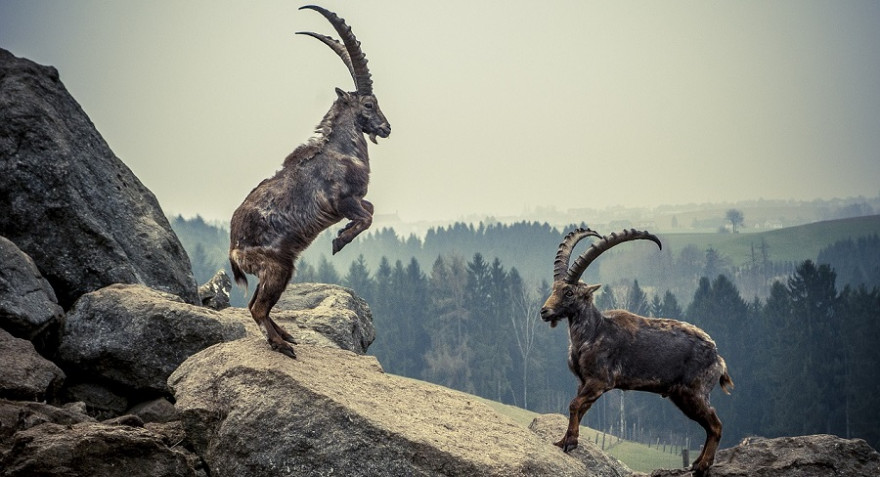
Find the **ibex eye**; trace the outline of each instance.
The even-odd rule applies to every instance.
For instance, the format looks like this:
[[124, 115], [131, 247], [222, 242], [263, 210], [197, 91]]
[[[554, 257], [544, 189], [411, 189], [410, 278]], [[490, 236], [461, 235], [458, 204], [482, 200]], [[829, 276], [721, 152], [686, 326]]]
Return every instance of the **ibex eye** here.
[[367, 109], [373, 109], [373, 104], [371, 103], [365, 103], [364, 106]]
[[569, 298], [573, 296], [574, 295], [573, 291], [569, 290], [568, 289], [565, 293], [565, 296]]

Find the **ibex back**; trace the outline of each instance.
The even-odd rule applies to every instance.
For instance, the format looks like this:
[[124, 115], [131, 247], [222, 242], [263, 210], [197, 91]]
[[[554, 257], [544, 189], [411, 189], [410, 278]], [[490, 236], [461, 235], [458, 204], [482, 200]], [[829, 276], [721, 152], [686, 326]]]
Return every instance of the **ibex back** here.
[[315, 6], [303, 6], [320, 13], [329, 21], [342, 39], [342, 43], [330, 37], [310, 32], [299, 32], [320, 40], [338, 54], [349, 69], [357, 90], [353, 92], [345, 92], [336, 87], [337, 99], [316, 129], [316, 135], [305, 144], [298, 147], [284, 160], [282, 169], [253, 189], [234, 213], [230, 225], [230, 262], [234, 277], [239, 284], [247, 286], [246, 273], [257, 275], [259, 282], [248, 306], [253, 318], [260, 327], [273, 349], [294, 358], [294, 338], [268, 315], [293, 276], [295, 259], [325, 229], [345, 218], [351, 220], [339, 232], [332, 245], [332, 253], [336, 253], [372, 224], [373, 204], [363, 199], [367, 192], [370, 168], [365, 134], [376, 144], [376, 137], [388, 138], [391, 129], [372, 92], [372, 83], [366, 60], [359, 43], [343, 19], [328, 10]]

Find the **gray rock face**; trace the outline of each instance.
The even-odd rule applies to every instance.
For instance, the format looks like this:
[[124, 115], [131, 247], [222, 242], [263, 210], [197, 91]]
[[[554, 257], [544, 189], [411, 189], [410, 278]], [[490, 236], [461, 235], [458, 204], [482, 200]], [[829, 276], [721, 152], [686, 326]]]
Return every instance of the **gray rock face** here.
[[[744, 439], [740, 444], [732, 448], [720, 450], [716, 455], [715, 463], [710, 469], [710, 476], [715, 477], [824, 477], [828, 476], [873, 477], [880, 475], [880, 454], [860, 439], [846, 439], [829, 435], [810, 435], [794, 437], [768, 438], [756, 437]], [[691, 472], [684, 470], [658, 470], [651, 473], [652, 477], [690, 476]]]
[[79, 373], [113, 383], [124, 389], [139, 391], [167, 392], [166, 381], [171, 372], [188, 357], [213, 344], [246, 336], [242, 322], [216, 311], [187, 304], [174, 295], [156, 291], [141, 285], [113, 285], [82, 296], [67, 315], [60, 334], [58, 356], [62, 365], [77, 369]]
[[4, 363], [0, 367], [0, 398], [19, 400], [41, 400], [53, 397], [56, 393], [65, 379], [65, 375], [59, 367], [39, 355], [30, 341], [14, 337], [4, 330], [0, 328], [0, 363]]
[[[569, 455], [581, 461], [589, 471], [588, 475], [594, 477], [629, 477], [634, 473], [626, 465], [601, 451], [597, 446], [588, 440], [581, 440], [577, 448], [569, 452]], [[546, 414], [535, 418], [528, 428], [546, 441], [552, 443], [560, 440], [568, 426], [569, 418], [560, 414]]]
[[196, 475], [184, 452], [169, 448], [159, 435], [141, 427], [119, 426], [87, 422], [68, 426], [47, 423], [19, 432], [15, 436], [13, 446], [0, 463], [0, 467], [5, 468], [4, 477], [23, 477], [56, 475], [102, 477], [187, 477]]
[[210, 347], [187, 360], [169, 379], [190, 442], [208, 466], [213, 477], [328, 475], [369, 476], [429, 476], [454, 475], [507, 476], [531, 475], [587, 476], [585, 465], [467, 395], [434, 385], [385, 374], [374, 358], [336, 349], [302, 345], [297, 348], [298, 359], [292, 360], [259, 344], [256, 337]]
[[8, 238], [29, 255], [53, 287], [62, 307], [69, 308], [80, 295], [114, 283], [142, 284], [180, 296], [188, 303], [198, 304], [198, 297], [189, 259], [162, 211], [155, 197], [113, 153], [79, 105], [66, 90], [54, 68], [41, 66], [0, 49], [0, 234]]
[[31, 340], [47, 327], [50, 323], [59, 319], [63, 313], [52, 288], [42, 276], [33, 261], [13, 243], [4, 237], [0, 237], [0, 327], [21, 338]]

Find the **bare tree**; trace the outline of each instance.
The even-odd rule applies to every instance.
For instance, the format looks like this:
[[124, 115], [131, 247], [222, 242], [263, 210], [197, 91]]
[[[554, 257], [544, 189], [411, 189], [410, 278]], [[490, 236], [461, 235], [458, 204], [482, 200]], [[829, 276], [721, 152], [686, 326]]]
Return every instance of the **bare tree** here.
[[539, 304], [536, 298], [525, 285], [520, 285], [514, 292], [514, 313], [510, 314], [510, 319], [518, 350], [522, 359], [523, 408], [528, 408], [528, 383], [529, 363], [535, 344], [539, 320]]

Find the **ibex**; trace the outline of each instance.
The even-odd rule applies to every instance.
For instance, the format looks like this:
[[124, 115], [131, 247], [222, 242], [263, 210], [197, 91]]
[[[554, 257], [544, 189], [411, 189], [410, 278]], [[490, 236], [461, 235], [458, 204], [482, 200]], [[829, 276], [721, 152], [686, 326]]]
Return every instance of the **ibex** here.
[[347, 66], [356, 86], [356, 92], [345, 92], [336, 87], [337, 98], [316, 129], [316, 135], [305, 144], [298, 147], [284, 160], [282, 169], [252, 190], [234, 213], [230, 225], [230, 263], [236, 282], [247, 287], [246, 273], [257, 275], [259, 282], [248, 305], [251, 315], [263, 332], [272, 348], [292, 358], [296, 357], [292, 344], [296, 344], [292, 336], [269, 317], [270, 310], [276, 304], [294, 273], [294, 262], [302, 251], [325, 229], [345, 218], [351, 220], [332, 241], [332, 253], [336, 253], [372, 224], [373, 205], [363, 198], [367, 192], [370, 168], [365, 134], [376, 144], [376, 137], [388, 138], [391, 129], [373, 94], [371, 77], [360, 44], [342, 18], [321, 7], [309, 5], [299, 8], [315, 10], [328, 19], [342, 40], [342, 44], [331, 37], [310, 32], [297, 32], [316, 38], [332, 49]]
[[[605, 237], [587, 228], [579, 228], [569, 233], [560, 244], [555, 258], [552, 291], [541, 310], [541, 317], [553, 327], [563, 318], [568, 318], [570, 339], [569, 366], [580, 382], [577, 394], [570, 404], [570, 419], [567, 431], [557, 445], [567, 452], [577, 447], [580, 421], [591, 406], [602, 394], [612, 389], [649, 391], [667, 397], [688, 417], [698, 423], [706, 430], [707, 436], [702, 452], [693, 464], [693, 470], [700, 476], [711, 466], [721, 437], [722, 425], [714, 409], [710, 406], [709, 395], [717, 382], [727, 394], [733, 385], [724, 360], [719, 354], [715, 343], [704, 331], [690, 324], [670, 319], [645, 318], [623, 310], [599, 311], [594, 304], [593, 294], [601, 285], [589, 285], [579, 280], [587, 268], [601, 253], [623, 242], [643, 239], [652, 241], [662, 248], [660, 240], [648, 232], [631, 230]], [[575, 245], [585, 237], [600, 238], [579, 256], [569, 269], [570, 256]]]

